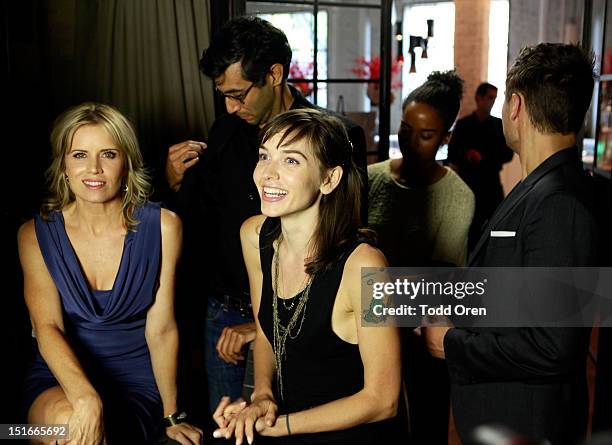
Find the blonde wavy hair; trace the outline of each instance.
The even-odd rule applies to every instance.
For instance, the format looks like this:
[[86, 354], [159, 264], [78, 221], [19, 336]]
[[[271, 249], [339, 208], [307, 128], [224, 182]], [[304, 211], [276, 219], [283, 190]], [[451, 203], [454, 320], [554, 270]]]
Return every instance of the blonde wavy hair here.
[[71, 147], [75, 132], [84, 125], [100, 125], [106, 130], [125, 159], [126, 176], [121, 190], [122, 198], [122, 214], [124, 223], [129, 230], [133, 230], [138, 223], [133, 216], [135, 208], [145, 203], [150, 193], [150, 177], [146, 170], [135, 132], [130, 122], [116, 109], [108, 105], [91, 102], [87, 102], [71, 108], [60, 115], [53, 124], [50, 140], [52, 148], [52, 163], [46, 172], [46, 176], [48, 184], [49, 196], [44, 202], [41, 209], [41, 214], [46, 220], [51, 212], [63, 210], [67, 205], [74, 201], [75, 197], [70, 188], [65, 173], [65, 157]]

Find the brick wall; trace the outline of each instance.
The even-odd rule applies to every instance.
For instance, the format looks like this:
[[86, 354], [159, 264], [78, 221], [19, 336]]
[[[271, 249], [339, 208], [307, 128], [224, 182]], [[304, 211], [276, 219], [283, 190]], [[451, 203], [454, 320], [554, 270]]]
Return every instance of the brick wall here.
[[474, 92], [479, 83], [487, 79], [488, 63], [488, 43], [490, 0], [455, 0], [455, 30], [454, 53], [455, 65], [458, 73], [465, 81], [465, 93], [460, 112], [460, 118], [472, 112], [474, 108]]

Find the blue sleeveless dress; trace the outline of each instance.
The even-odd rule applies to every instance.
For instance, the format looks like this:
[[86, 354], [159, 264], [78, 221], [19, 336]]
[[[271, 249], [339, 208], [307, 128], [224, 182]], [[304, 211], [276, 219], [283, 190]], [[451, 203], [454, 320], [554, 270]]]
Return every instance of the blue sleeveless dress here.
[[[120, 266], [112, 290], [90, 290], [66, 232], [62, 212], [54, 212], [46, 222], [39, 216], [35, 216], [35, 230], [44, 261], [57, 287], [60, 296], [66, 335], [89, 379], [102, 398], [104, 410], [105, 429], [109, 443], [145, 443], [151, 440], [162, 417], [161, 401], [153, 373], [149, 351], [145, 337], [145, 324], [147, 312], [153, 303], [158, 285], [161, 249], [160, 208], [158, 204], [148, 203], [135, 210], [136, 230], [126, 233]], [[59, 384], [38, 352], [26, 376], [24, 401], [27, 410], [42, 392]]]

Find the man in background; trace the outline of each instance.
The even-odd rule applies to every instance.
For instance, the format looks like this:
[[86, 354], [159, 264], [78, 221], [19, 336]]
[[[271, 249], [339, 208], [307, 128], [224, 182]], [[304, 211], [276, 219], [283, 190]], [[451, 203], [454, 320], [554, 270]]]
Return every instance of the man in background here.
[[484, 82], [478, 86], [475, 96], [476, 108], [473, 113], [456, 122], [448, 148], [448, 163], [472, 190], [475, 196], [475, 211], [468, 239], [468, 250], [471, 251], [480, 236], [483, 224], [488, 220], [504, 197], [499, 173], [504, 163], [509, 162], [513, 156], [512, 150], [507, 147], [503, 132], [501, 119], [494, 117], [490, 113], [497, 97], [497, 89], [494, 85]]

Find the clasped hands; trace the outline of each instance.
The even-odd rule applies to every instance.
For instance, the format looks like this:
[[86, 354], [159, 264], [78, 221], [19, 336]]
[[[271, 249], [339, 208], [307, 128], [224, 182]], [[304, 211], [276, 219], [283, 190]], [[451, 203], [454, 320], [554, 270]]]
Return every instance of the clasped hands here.
[[213, 433], [214, 438], [221, 438], [230, 439], [233, 435], [236, 440], [236, 445], [241, 445], [245, 437], [248, 443], [252, 444], [256, 433], [263, 436], [277, 437], [282, 436], [287, 434], [287, 430], [285, 425], [278, 421], [277, 412], [278, 408], [276, 403], [271, 397], [267, 396], [255, 397], [250, 404], [241, 399], [231, 402], [230, 398], [225, 395], [221, 400], [214, 413], [213, 418], [219, 427]]

